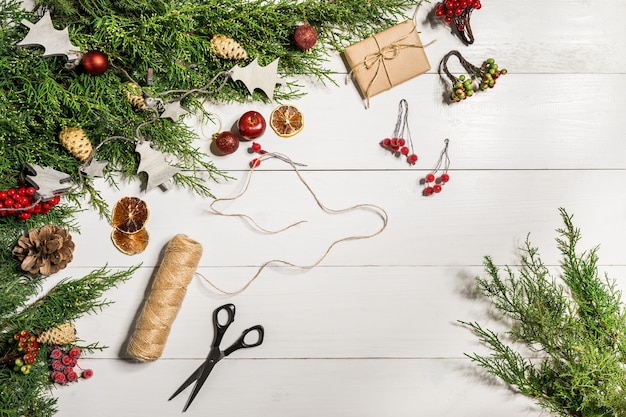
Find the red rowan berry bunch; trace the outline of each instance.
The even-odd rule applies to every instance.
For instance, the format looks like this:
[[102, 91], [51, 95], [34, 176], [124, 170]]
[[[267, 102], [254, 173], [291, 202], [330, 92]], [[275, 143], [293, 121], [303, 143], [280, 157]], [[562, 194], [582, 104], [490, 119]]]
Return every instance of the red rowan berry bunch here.
[[470, 24], [470, 18], [471, 14], [474, 9], [479, 10], [482, 6], [480, 0], [445, 0], [436, 4], [435, 9], [435, 16], [442, 18], [444, 22], [450, 25], [464, 43], [467, 45], [474, 43], [474, 39]]
[[428, 196], [439, 193], [442, 191], [444, 185], [447, 184], [450, 179], [448, 172], [450, 161], [448, 154], [449, 139], [444, 139], [445, 146], [441, 153], [438, 161], [434, 169], [423, 178], [421, 182], [424, 186], [423, 195]]
[[5, 217], [10, 215], [14, 215], [21, 220], [27, 220], [34, 214], [47, 214], [49, 210], [60, 202], [60, 197], [56, 196], [49, 200], [43, 201], [36, 195], [37, 189], [31, 186], [29, 187], [15, 187], [0, 191], [0, 216]]
[[[464, 59], [458, 51], [454, 50], [444, 56], [440, 64], [440, 75], [442, 71], [448, 77], [451, 86], [451, 90], [449, 98], [450, 102], [459, 102], [474, 95], [475, 87], [483, 91], [494, 87], [498, 78], [503, 75], [507, 75], [507, 70], [498, 66], [493, 58], [486, 59], [480, 67], [475, 66]], [[468, 76], [462, 75], [455, 77], [449, 70], [447, 65], [448, 59], [452, 56], [457, 57], [462, 65], [468, 73]]]
[[[408, 123], [408, 104], [406, 100], [402, 99], [399, 104], [398, 117], [396, 125], [392, 137], [383, 139], [380, 143], [381, 146], [393, 153], [396, 157], [405, 156], [407, 161], [410, 165], [414, 165], [417, 162], [418, 158], [414, 151]], [[404, 138], [408, 138], [408, 141]]]
[[80, 348], [76, 346], [73, 346], [65, 350], [59, 347], [54, 347], [50, 353], [50, 364], [49, 364], [51, 371], [50, 377], [52, 381], [57, 384], [64, 385], [68, 383], [78, 381], [79, 378], [88, 379], [93, 376], [93, 371], [90, 369], [86, 369], [82, 370], [77, 364], [82, 352]]
[[13, 338], [17, 345], [17, 351], [20, 356], [15, 359], [13, 368], [16, 372], [20, 372], [24, 374], [29, 374], [32, 366], [37, 359], [40, 346], [35, 335], [31, 335], [27, 330], [23, 330], [16, 333]]

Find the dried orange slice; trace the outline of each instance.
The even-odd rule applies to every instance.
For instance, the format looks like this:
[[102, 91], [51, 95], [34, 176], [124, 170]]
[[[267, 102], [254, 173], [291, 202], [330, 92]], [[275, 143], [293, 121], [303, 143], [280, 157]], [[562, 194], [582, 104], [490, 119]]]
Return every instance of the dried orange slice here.
[[112, 211], [112, 224], [115, 229], [121, 232], [131, 234], [136, 233], [143, 229], [146, 222], [149, 216], [149, 210], [147, 204], [142, 200], [136, 197], [122, 197], [115, 205]]
[[111, 238], [115, 247], [123, 253], [127, 255], [134, 255], [143, 252], [146, 248], [149, 242], [149, 237], [148, 232], [144, 229], [132, 234], [125, 233], [115, 228], [111, 234]]
[[302, 113], [295, 106], [289, 105], [281, 105], [273, 110], [270, 117], [270, 125], [277, 135], [283, 137], [290, 137], [302, 131], [304, 124], [304, 118]]

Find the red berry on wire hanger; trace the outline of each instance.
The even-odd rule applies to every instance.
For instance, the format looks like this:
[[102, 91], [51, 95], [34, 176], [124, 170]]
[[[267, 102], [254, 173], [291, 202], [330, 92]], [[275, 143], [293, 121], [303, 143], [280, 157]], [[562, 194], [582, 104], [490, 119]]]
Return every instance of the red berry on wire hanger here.
[[398, 115], [392, 138], [384, 138], [380, 143], [381, 146], [393, 153], [396, 157], [405, 156], [407, 161], [410, 165], [414, 165], [417, 162], [418, 158], [415, 153], [408, 123], [408, 103], [404, 98], [399, 102]]
[[449, 139], [444, 140], [445, 145], [441, 152], [435, 168], [420, 181], [424, 185], [423, 194], [425, 196], [430, 196], [434, 194], [439, 193], [443, 190], [443, 186], [450, 180], [450, 176], [448, 172], [450, 161], [448, 153]]

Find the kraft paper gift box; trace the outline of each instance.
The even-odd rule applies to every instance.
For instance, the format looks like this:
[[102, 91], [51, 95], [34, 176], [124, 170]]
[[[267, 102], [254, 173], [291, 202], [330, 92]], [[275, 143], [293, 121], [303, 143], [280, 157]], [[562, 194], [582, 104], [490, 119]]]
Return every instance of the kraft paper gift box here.
[[368, 107], [370, 98], [416, 76], [426, 72], [431, 68], [413, 20], [407, 20], [348, 47], [344, 51], [344, 56], [350, 69], [348, 80], [353, 79]]

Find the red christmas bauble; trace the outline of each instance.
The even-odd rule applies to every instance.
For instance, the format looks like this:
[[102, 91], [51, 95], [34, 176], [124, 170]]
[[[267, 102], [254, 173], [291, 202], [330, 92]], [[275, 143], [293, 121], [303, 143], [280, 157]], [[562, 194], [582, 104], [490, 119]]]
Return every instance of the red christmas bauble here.
[[108, 69], [109, 63], [107, 55], [102, 52], [94, 50], [86, 53], [83, 57], [81, 62], [83, 67], [86, 72], [92, 75], [97, 76], [102, 74]]
[[311, 50], [315, 45], [318, 39], [318, 35], [316, 29], [310, 25], [306, 24], [302, 24], [296, 28], [293, 34], [293, 39], [296, 47], [302, 50], [307, 51]]

